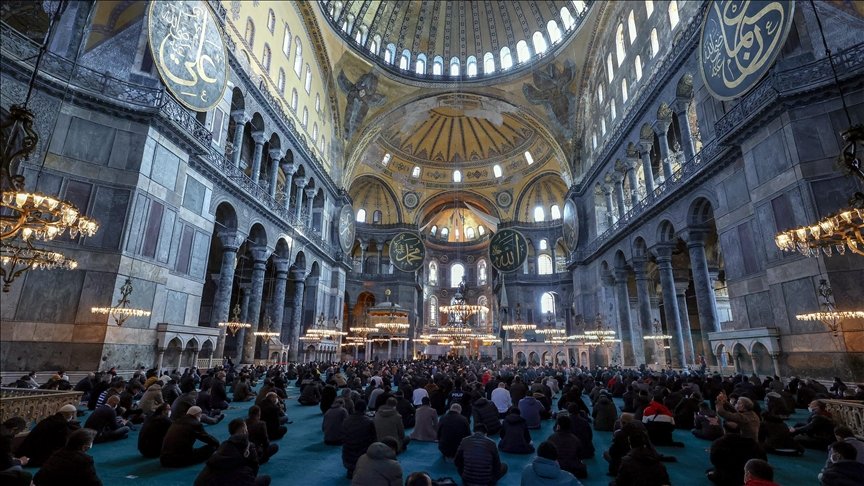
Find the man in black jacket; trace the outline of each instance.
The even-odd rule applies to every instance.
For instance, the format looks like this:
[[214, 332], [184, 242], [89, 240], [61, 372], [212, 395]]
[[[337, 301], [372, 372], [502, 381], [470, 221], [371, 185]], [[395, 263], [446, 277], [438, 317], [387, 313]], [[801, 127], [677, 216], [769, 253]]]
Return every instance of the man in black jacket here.
[[261, 464], [266, 463], [279, 449], [279, 444], [271, 443], [267, 429], [266, 424], [260, 420], [261, 414], [261, 410], [259, 406], [254, 405], [249, 408], [248, 417], [245, 421], [250, 442], [256, 447], [257, 453]]
[[272, 480], [268, 475], [258, 475], [259, 466], [254, 445], [250, 443], [244, 421], [239, 418], [232, 420], [229, 424], [229, 430], [230, 436], [207, 461], [206, 465], [194, 482], [194, 486], [243, 485], [268, 486]]
[[343, 444], [342, 447], [342, 462], [347, 471], [347, 477], [351, 480], [358, 460], [367, 450], [369, 446], [377, 440], [377, 436], [373, 420], [369, 417], [365, 415], [367, 404], [364, 400], [360, 399], [355, 402], [353, 413], [343, 420], [342, 425]]
[[501, 462], [496, 443], [486, 436], [486, 427], [482, 424], [474, 424], [474, 434], [463, 439], [460, 444], [455, 457], [455, 464], [465, 486], [488, 486], [495, 485], [499, 479], [505, 475], [508, 469], [507, 464]]
[[81, 427], [75, 419], [77, 412], [75, 405], [67, 404], [60, 408], [57, 413], [42, 420], [35, 427], [25, 438], [19, 447], [17, 453], [18, 457], [25, 456], [29, 458], [28, 467], [40, 467], [54, 452], [63, 448], [70, 434]]
[[438, 447], [444, 457], [448, 459], [455, 457], [460, 444], [463, 439], [471, 435], [469, 422], [465, 417], [461, 415], [461, 405], [454, 403], [450, 408], [447, 414], [439, 419], [437, 435], [438, 441]]
[[279, 400], [278, 395], [274, 392], [269, 392], [264, 401], [260, 403], [261, 413], [261, 419], [266, 425], [268, 434], [271, 440], [278, 440], [285, 436], [287, 432], [287, 427], [281, 424], [288, 422], [279, 404]]
[[742, 436], [735, 423], [726, 422], [725, 435], [713, 442], [710, 451], [710, 460], [714, 468], [707, 473], [707, 478], [719, 486], [739, 486], [743, 484], [744, 466], [751, 459], [758, 459], [767, 460], [767, 455], [755, 439]]
[[231, 400], [228, 398], [225, 384], [226, 376], [225, 371], [221, 371], [216, 374], [216, 376], [210, 383], [210, 410], [219, 410], [219, 411], [227, 409]]
[[128, 437], [130, 429], [126, 424], [126, 420], [119, 418], [116, 413], [116, 408], [120, 400], [119, 395], [113, 395], [107, 399], [105, 404], [96, 407], [85, 423], [84, 427], [95, 430], [98, 433], [93, 443], [101, 443], [124, 439]]
[[480, 423], [484, 424], [486, 427], [488, 435], [497, 435], [501, 429], [501, 424], [497, 407], [490, 401], [483, 397], [482, 397], [473, 402], [472, 412], [475, 424]]
[[156, 458], [160, 456], [163, 442], [166, 434], [172, 423], [169, 417], [170, 408], [167, 404], [163, 403], [156, 408], [153, 413], [144, 423], [139, 434], [138, 441], [138, 450], [145, 458]]
[[[203, 462], [209, 458], [219, 445], [219, 440], [205, 432], [200, 420], [202, 413], [200, 407], [194, 406], [188, 409], [186, 416], [176, 419], [169, 428], [164, 440], [160, 457], [160, 461], [163, 467], [183, 467]], [[206, 444], [197, 448], [193, 446], [198, 439]]]

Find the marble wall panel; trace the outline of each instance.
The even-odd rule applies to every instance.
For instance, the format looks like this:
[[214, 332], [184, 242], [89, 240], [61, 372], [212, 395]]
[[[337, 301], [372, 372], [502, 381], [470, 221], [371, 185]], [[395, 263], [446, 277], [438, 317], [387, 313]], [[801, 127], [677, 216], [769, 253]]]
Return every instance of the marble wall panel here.
[[174, 228], [177, 217], [177, 213], [169, 208], [164, 212], [156, 253], [157, 260], [162, 263], [168, 263], [170, 257], [169, 252], [173, 235]]
[[100, 362], [102, 345], [93, 343], [49, 342], [17, 342], [2, 341], [0, 345], [0, 355], [2, 355], [2, 367], [5, 372], [37, 370], [55, 370], [62, 367], [68, 371], [91, 371], [96, 370]]
[[167, 290], [167, 295], [164, 322], [171, 324], [182, 324], [185, 322], [186, 308], [188, 295], [184, 293], [171, 290]]
[[180, 158], [164, 146], [158, 143], [154, 152], [152, 168], [150, 174], [151, 179], [171, 191], [175, 192], [180, 162]]
[[115, 136], [108, 166], [120, 169], [129, 170], [138, 170], [140, 166], [142, 158], [146, 136], [139, 134], [123, 130], [117, 130]]
[[775, 321], [772, 309], [772, 304], [769, 292], [765, 291], [763, 292], [753, 293], [745, 296], [750, 328], [771, 327], [775, 327]]
[[27, 321], [69, 323], [74, 322], [77, 311], [77, 307], [85, 276], [84, 272], [72, 271], [31, 271], [26, 274], [23, 288], [18, 304], [15, 319]]
[[723, 186], [728, 206], [727, 209], [731, 211], [749, 202], [750, 198], [749, 191], [744, 171], [737, 171], [724, 181]]
[[103, 315], [98, 315], [91, 312], [92, 307], [112, 306], [116, 304], [115, 294], [114, 290], [117, 282], [117, 276], [113, 273], [93, 271], [81, 271], [85, 274], [83, 287], [79, 298], [78, 309], [75, 321], [77, 323], [103, 323], [111, 319]]
[[134, 205], [131, 213], [131, 217], [128, 221], [128, 236], [125, 247], [127, 252], [138, 253], [141, 245], [144, 234], [143, 228], [147, 215], [149, 204], [149, 199], [140, 193], [135, 196]]
[[108, 249], [118, 249], [126, 224], [127, 210], [131, 195], [129, 190], [102, 186], [98, 186], [96, 190], [91, 216], [100, 222], [100, 230], [93, 236], [85, 240], [85, 245]]
[[815, 198], [819, 217], [826, 216], [844, 207], [848, 207], [848, 201], [855, 191], [854, 182], [851, 178], [845, 177], [835, 177], [830, 179], [811, 182], [812, 191]]
[[775, 132], [764, 141], [753, 147], [751, 154], [758, 180], [758, 184], [760, 185], [777, 176], [789, 167], [789, 162], [784, 138], [782, 132]]
[[190, 268], [189, 275], [197, 279], [202, 279], [206, 270], [207, 259], [210, 245], [210, 235], [204, 233], [196, 230], [194, 237], [192, 247], [192, 255], [190, 263]]
[[203, 184], [193, 177], [189, 176], [186, 180], [186, 184], [183, 196], [183, 207], [193, 212], [198, 215], [202, 213], [204, 206], [205, 198], [207, 190]]
[[116, 134], [115, 128], [95, 123], [91, 121], [76, 117], [72, 117], [66, 135], [61, 154], [78, 160], [106, 166], [109, 161]]

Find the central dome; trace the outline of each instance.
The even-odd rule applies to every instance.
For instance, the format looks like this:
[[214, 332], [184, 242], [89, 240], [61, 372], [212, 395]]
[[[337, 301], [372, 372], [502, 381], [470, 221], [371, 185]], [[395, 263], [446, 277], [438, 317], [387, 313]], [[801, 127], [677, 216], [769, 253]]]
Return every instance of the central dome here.
[[426, 0], [394, 1], [367, 0], [346, 2], [332, 0], [321, 2], [324, 17], [341, 38], [363, 56], [390, 72], [404, 78], [442, 82], [486, 80], [520, 71], [546, 56], [550, 50], [566, 43], [578, 29], [591, 3], [585, 1], [535, 0], [505, 1], [430, 1]]

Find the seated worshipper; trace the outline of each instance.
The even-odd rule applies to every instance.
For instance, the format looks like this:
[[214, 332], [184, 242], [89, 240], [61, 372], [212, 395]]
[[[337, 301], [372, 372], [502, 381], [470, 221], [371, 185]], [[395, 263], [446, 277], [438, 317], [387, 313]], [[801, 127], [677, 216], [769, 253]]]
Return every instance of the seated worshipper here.
[[216, 486], [229, 485], [268, 486], [272, 480], [269, 475], [258, 475], [259, 465], [254, 445], [249, 442], [245, 421], [239, 417], [230, 422], [228, 428], [231, 435], [227, 440], [221, 443], [219, 447], [206, 462], [205, 467], [195, 479], [194, 486]]
[[[189, 408], [186, 416], [175, 419], [165, 436], [160, 457], [160, 462], [163, 467], [184, 467], [206, 461], [219, 446], [219, 440], [205, 432], [200, 420], [202, 413], [200, 407], [194, 406]], [[199, 440], [205, 443], [202, 447], [195, 448], [194, 444]]]
[[806, 423], [800, 423], [789, 429], [796, 441], [805, 448], [820, 450], [825, 450], [834, 440], [834, 424], [830, 414], [826, 409], [824, 402], [820, 400], [815, 400], [809, 403], [808, 409], [810, 413]]
[[416, 410], [415, 417], [415, 426], [409, 437], [413, 440], [431, 442], [437, 441], [438, 417], [437, 413], [430, 405], [429, 396], [423, 396], [421, 406]]
[[491, 400], [498, 410], [499, 418], [503, 419], [512, 405], [512, 401], [510, 393], [505, 382], [501, 380], [491, 394]]
[[779, 486], [773, 482], [774, 472], [773, 467], [766, 461], [759, 459], [751, 459], [745, 464], [744, 471], [744, 486]]
[[461, 441], [455, 457], [454, 462], [465, 486], [478, 486], [495, 485], [499, 479], [505, 475], [508, 469], [507, 464], [501, 462], [499, 453], [493, 440], [487, 438], [485, 424], [474, 424], [474, 433]]
[[0, 479], [4, 485], [13, 486], [30, 486], [32, 479], [32, 474], [22, 469], [27, 464], [29, 459], [25, 456], [19, 457], [15, 457], [12, 452], [12, 443], [15, 436], [27, 429], [27, 422], [22, 418], [16, 416], [4, 421], [0, 428]]
[[667, 446], [684, 447], [684, 444], [673, 440], [672, 433], [675, 428], [675, 422], [672, 412], [664, 405], [652, 398], [648, 405], [644, 408], [643, 412], [642, 421], [645, 426], [649, 436], [651, 443], [657, 446]]
[[[189, 389], [182, 394], [172, 403], [170, 417], [175, 420], [185, 417], [188, 410], [192, 407], [197, 405], [199, 392], [194, 389], [194, 383], [191, 381], [187, 381], [184, 389]], [[216, 417], [211, 417], [203, 413], [203, 408], [202, 411], [201, 422], [210, 425], [218, 423], [225, 417], [221, 414]]]
[[152, 414], [157, 407], [165, 402], [162, 393], [161, 382], [156, 382], [148, 387], [139, 401], [138, 404], [143, 414], [148, 415]]
[[86, 453], [92, 446], [97, 433], [91, 429], [83, 428], [71, 433], [64, 447], [56, 452], [42, 465], [40, 470], [33, 476], [33, 485], [38, 486], [102, 486], [102, 482], [98, 477], [92, 457]]
[[358, 459], [351, 482], [351, 486], [402, 486], [402, 478], [403, 474], [401, 466], [396, 458], [397, 451], [399, 447], [398, 441], [393, 437], [385, 437], [382, 441], [372, 443], [364, 454]]
[[750, 459], [757, 459], [768, 460], [763, 450], [755, 440], [741, 434], [735, 422], [726, 422], [724, 425], [725, 435], [712, 443], [710, 450], [710, 461], [714, 467], [707, 472], [706, 477], [719, 486], [739, 486], [743, 484], [744, 466]]
[[228, 398], [226, 388], [226, 373], [223, 371], [219, 371], [210, 383], [210, 394], [209, 409], [217, 411], [225, 410], [229, 408], [230, 398]]
[[[530, 454], [534, 452], [534, 448], [528, 427], [526, 421], [521, 415], [519, 408], [512, 407], [510, 411], [504, 420], [500, 433], [500, 440], [497, 447], [503, 452], [518, 454]], [[476, 428], [477, 422], [474, 423]]]
[[694, 428], [695, 416], [700, 408], [700, 404], [704, 403], [701, 394], [698, 392], [694, 392], [680, 401], [674, 410], [675, 427], [684, 430], [691, 430]]
[[856, 460], [861, 463], [864, 463], [864, 441], [857, 438], [849, 427], [840, 425], [842, 426], [835, 427], [834, 432], [836, 440], [839, 441], [847, 442], [853, 445], [857, 452], [857, 456]]
[[337, 392], [335, 387], [330, 384], [326, 384], [321, 391], [321, 399], [319, 403], [319, 407], [323, 415], [331, 408], [337, 397]]
[[406, 448], [411, 439], [406, 437], [401, 417], [396, 410], [397, 400], [395, 397], [389, 397], [385, 405], [379, 408], [375, 415], [374, 420], [377, 438], [379, 442], [385, 437], [394, 437], [399, 443], [398, 453], [402, 453]]
[[116, 413], [116, 408], [121, 399], [118, 395], [113, 395], [108, 398], [104, 404], [97, 406], [87, 419], [84, 426], [97, 432], [94, 443], [101, 443], [124, 439], [128, 437], [130, 429], [126, 424], [126, 420], [118, 417]]
[[90, 398], [90, 395], [96, 382], [96, 377], [95, 373], [91, 372], [89, 374], [76, 383], [77, 384], [73, 387], [73, 391], [79, 391], [83, 392], [81, 399], [82, 402], [88, 402]]
[[603, 391], [594, 405], [592, 412], [594, 430], [599, 431], [613, 431], [615, 421], [617, 420], [618, 410], [607, 391]]
[[691, 432], [695, 437], [711, 441], [715, 440], [723, 435], [723, 429], [719, 418], [715, 412], [711, 409], [707, 403], [703, 402], [699, 404], [699, 410], [694, 419], [694, 428]]
[[734, 411], [731, 411], [726, 394], [722, 392], [716, 397], [716, 408], [717, 414], [727, 422], [731, 422], [736, 424], [741, 436], [755, 440], [758, 440], [758, 434], [760, 423], [759, 415], [753, 410], [754, 406], [752, 401], [746, 397], [739, 397], [736, 401], [734, 407]]
[[472, 415], [475, 423], [483, 423], [486, 427], [488, 434], [493, 436], [498, 434], [501, 428], [501, 424], [497, 407], [490, 401], [485, 398], [481, 397], [474, 402], [472, 408]]
[[468, 420], [461, 413], [461, 406], [457, 403], [451, 406], [449, 411], [439, 419], [437, 434], [439, 450], [446, 459], [450, 459], [454, 458], [461, 442], [464, 438], [471, 435], [470, 425]]
[[287, 432], [287, 428], [284, 424], [287, 422], [287, 418], [281, 408], [278, 395], [274, 392], [269, 392], [264, 401], [260, 402], [261, 416], [261, 421], [265, 423], [270, 440], [278, 440], [285, 436]]
[[62, 449], [65, 445], [69, 436], [76, 430], [80, 429], [80, 424], [75, 420], [77, 413], [77, 408], [70, 403], [61, 407], [57, 413], [44, 419], [37, 424], [24, 439], [17, 451], [19, 457], [24, 456], [29, 458], [26, 467], [39, 467], [56, 451]]
[[650, 444], [647, 433], [643, 424], [635, 419], [633, 413], [622, 413], [621, 418], [621, 427], [613, 433], [612, 441], [608, 450], [602, 456], [609, 462], [608, 475], [613, 476], [617, 476], [623, 457], [627, 455], [632, 448], [633, 438], [636, 436], [644, 436], [644, 440], [638, 440], [637, 443], [646, 443]]
[[333, 403], [329, 410], [325, 413], [322, 422], [322, 430], [324, 434], [324, 443], [327, 445], [341, 445], [343, 441], [342, 432], [342, 423], [349, 415], [347, 411], [344, 407], [344, 400], [338, 397]]
[[860, 486], [864, 477], [864, 464], [857, 461], [857, 452], [852, 444], [838, 441], [832, 444], [829, 448], [829, 456], [827, 464], [822, 470], [818, 477], [822, 486]]
[[621, 459], [621, 463], [614, 481], [610, 482], [610, 486], [662, 486], [671, 484], [668, 473], [659, 456], [651, 446], [647, 434], [635, 434], [630, 437], [630, 451]]
[[552, 434], [546, 441], [555, 445], [560, 466], [564, 470], [572, 474], [579, 479], [585, 479], [588, 475], [587, 467], [581, 460], [583, 446], [579, 438], [572, 432], [571, 419], [570, 415], [562, 415], [557, 418]]
[[369, 417], [365, 415], [367, 403], [360, 399], [354, 403], [354, 410], [342, 423], [342, 434], [343, 438], [342, 453], [342, 462], [347, 471], [347, 478], [351, 480], [358, 460], [377, 439], [373, 420]]
[[[260, 405], [266, 398], [268, 393], [272, 392], [276, 393], [278, 397], [284, 400], [288, 398], [285, 390], [275, 385], [274, 381], [269, 378], [265, 378], [263, 385], [258, 392], [255, 399], [255, 404], [260, 406]], [[255, 385], [253, 382], [250, 386], [254, 387]]]
[[422, 471], [418, 471], [412, 473], [407, 477], [405, 482], [405, 486], [433, 486], [433, 481], [429, 473]]
[[560, 460], [557, 449], [553, 443], [547, 441], [540, 444], [537, 449], [537, 455], [532, 462], [523, 469], [520, 486], [581, 486], [581, 483], [570, 473], [562, 469], [559, 465]]
[[569, 415], [571, 422], [573, 433], [579, 438], [582, 443], [582, 452], [581, 459], [587, 459], [595, 457], [595, 448], [593, 444], [593, 430], [585, 412], [580, 410], [577, 406], [570, 404], [567, 411], [559, 411], [557, 415]]
[[241, 374], [238, 379], [239, 381], [233, 385], [233, 401], [238, 402], [243, 402], [252, 400], [256, 397], [249, 384], [247, 375]]
[[318, 405], [322, 399], [322, 394], [319, 381], [312, 379], [311, 375], [308, 375], [301, 383], [301, 393], [298, 401], [301, 405], [308, 406]]
[[170, 407], [164, 403], [159, 405], [143, 424], [138, 437], [138, 449], [142, 456], [149, 458], [158, 458], [161, 453], [163, 441], [166, 434], [172, 423], [169, 417]]
[[759, 443], [767, 453], [772, 453], [780, 455], [800, 455], [804, 453], [804, 447], [797, 443], [791, 433], [788, 427], [782, 418], [766, 411], [760, 426], [759, 437]]
[[245, 421], [250, 442], [255, 446], [260, 465], [266, 463], [279, 449], [279, 444], [271, 443], [267, 429], [266, 424], [260, 420], [261, 414], [260, 406], [254, 405], [248, 409], [248, 417]]
[[408, 429], [414, 427], [416, 422], [416, 410], [412, 403], [404, 397], [403, 391], [399, 390], [393, 394], [397, 401], [396, 409], [402, 420], [404, 428]]
[[415, 407], [421, 406], [423, 402], [422, 398], [428, 398], [429, 395], [426, 389], [418, 385], [412, 392], [412, 402]]
[[539, 429], [543, 415], [545, 414], [546, 410], [542, 403], [533, 395], [529, 395], [517, 402], [520, 414], [530, 429]]

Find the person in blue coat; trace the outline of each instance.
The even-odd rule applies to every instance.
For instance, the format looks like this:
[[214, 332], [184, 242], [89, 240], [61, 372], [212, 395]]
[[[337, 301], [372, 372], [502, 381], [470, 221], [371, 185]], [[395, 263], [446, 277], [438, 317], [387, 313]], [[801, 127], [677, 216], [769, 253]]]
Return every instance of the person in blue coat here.
[[537, 455], [532, 462], [523, 469], [520, 486], [559, 486], [581, 486], [581, 483], [570, 473], [561, 469], [557, 461], [558, 457], [558, 451], [554, 444], [547, 441], [540, 444], [537, 450]]

